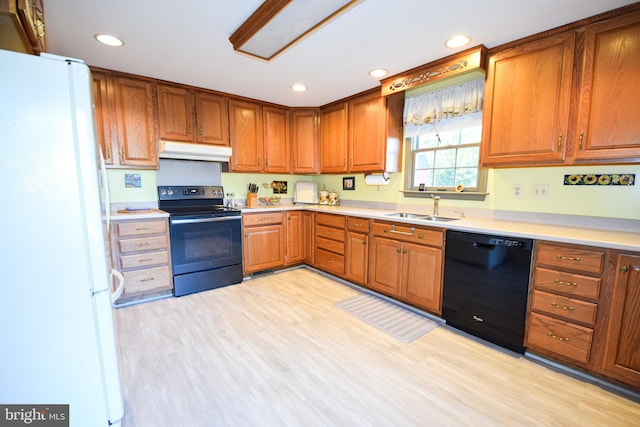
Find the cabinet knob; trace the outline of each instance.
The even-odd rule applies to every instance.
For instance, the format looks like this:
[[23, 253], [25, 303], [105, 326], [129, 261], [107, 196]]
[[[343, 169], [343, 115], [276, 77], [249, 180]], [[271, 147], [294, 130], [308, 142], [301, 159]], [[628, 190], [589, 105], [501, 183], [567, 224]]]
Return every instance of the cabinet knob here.
[[628, 271], [628, 270], [627, 266], [621, 266], [620, 268], [620, 272], [625, 273]]

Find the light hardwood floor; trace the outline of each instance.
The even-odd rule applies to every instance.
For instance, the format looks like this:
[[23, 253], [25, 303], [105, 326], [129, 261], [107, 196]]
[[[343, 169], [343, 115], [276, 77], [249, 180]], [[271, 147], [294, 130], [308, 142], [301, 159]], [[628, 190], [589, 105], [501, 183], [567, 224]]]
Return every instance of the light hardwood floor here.
[[599, 387], [556, 372], [522, 357], [516, 357], [466, 337], [445, 326], [440, 327], [409, 344], [403, 343], [335, 307], [334, 303], [359, 292], [307, 269], [302, 268], [252, 279], [241, 284], [178, 298], [171, 298], [119, 309], [116, 314], [120, 337], [126, 411], [124, 427], [297, 426], [640, 426], [640, 404], [608, 392]]

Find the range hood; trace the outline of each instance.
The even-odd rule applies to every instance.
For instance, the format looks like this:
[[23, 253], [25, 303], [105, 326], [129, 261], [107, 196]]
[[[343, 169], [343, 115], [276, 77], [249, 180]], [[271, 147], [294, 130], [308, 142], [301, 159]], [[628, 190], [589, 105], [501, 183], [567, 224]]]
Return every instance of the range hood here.
[[220, 162], [229, 162], [232, 151], [231, 147], [226, 147], [204, 144], [198, 144], [161, 140], [159, 144], [159, 157], [169, 159], [179, 159]]

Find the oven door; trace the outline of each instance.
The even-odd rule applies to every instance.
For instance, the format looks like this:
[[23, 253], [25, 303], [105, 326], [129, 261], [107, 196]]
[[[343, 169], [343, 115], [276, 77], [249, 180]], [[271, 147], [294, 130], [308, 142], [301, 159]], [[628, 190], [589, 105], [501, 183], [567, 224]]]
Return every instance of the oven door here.
[[170, 222], [172, 266], [174, 275], [178, 275], [195, 272], [242, 264], [241, 216], [235, 216], [205, 217], [171, 217]]

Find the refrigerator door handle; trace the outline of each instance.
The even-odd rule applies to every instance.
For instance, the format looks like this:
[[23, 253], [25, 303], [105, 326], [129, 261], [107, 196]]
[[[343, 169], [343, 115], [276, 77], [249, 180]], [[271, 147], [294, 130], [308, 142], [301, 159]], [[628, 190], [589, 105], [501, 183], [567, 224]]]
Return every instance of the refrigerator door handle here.
[[111, 269], [111, 278], [113, 282], [113, 280], [114, 275], [118, 282], [118, 284], [115, 289], [111, 294], [111, 303], [114, 304], [120, 297], [124, 291], [124, 278], [122, 274], [117, 270], [115, 269]]
[[111, 215], [110, 212], [110, 198], [107, 173], [104, 159], [101, 147], [98, 145], [97, 149], [99, 153], [100, 161], [100, 171], [102, 182], [102, 187], [104, 198], [105, 207], [106, 227], [108, 231], [110, 228]]

